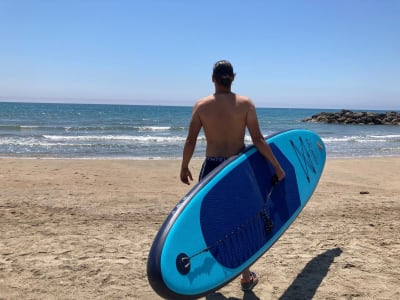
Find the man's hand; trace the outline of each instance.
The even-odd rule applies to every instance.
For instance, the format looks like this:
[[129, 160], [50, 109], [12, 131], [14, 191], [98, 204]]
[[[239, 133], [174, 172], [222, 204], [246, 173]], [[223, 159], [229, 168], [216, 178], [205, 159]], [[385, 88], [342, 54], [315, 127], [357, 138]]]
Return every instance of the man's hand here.
[[284, 170], [279, 166], [279, 167], [275, 169], [275, 171], [278, 181], [280, 181], [284, 179], [286, 175]]
[[[189, 168], [185, 167], [187, 168], [181, 168], [180, 178], [182, 182], [188, 185], [190, 185], [190, 182], [191, 181], [193, 181], [192, 175], [189, 169]], [[188, 180], [190, 179], [190, 181]]]

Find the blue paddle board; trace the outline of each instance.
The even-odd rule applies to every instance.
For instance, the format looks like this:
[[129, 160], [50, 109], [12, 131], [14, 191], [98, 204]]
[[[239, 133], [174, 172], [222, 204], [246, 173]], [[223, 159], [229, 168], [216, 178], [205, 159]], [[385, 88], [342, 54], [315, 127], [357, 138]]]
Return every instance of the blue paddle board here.
[[285, 179], [278, 183], [273, 183], [274, 173], [273, 168], [254, 146], [247, 147], [242, 153], [227, 160], [209, 174], [185, 195], [168, 216], [155, 238], [149, 254], [147, 265], [147, 275], [152, 288], [162, 297], [168, 299], [186, 299], [202, 297], [220, 288], [238, 276], [243, 270], [251, 265], [274, 244], [296, 218], [308, 201], [317, 185], [325, 165], [326, 155], [325, 147], [320, 137], [312, 131], [296, 129], [282, 132], [265, 138], [286, 173]]

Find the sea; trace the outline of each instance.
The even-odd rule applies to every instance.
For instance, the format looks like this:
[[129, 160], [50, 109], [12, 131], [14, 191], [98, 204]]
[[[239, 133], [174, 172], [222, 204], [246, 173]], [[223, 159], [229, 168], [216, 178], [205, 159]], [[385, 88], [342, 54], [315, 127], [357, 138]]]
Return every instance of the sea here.
[[[192, 107], [173, 106], [137, 105], [32, 103], [0, 102], [0, 157], [27, 158], [67, 158], [102, 159], [180, 159], [188, 128]], [[345, 125], [302, 122], [305, 118], [321, 112], [339, 111], [324, 109], [257, 108], [260, 127], [265, 136], [289, 129], [309, 129], [320, 135], [326, 146], [328, 158], [379, 157], [400, 156], [400, 126], [376, 125]], [[204, 133], [200, 132], [193, 158], [203, 158], [206, 144]], [[250, 135], [246, 133], [246, 143], [251, 144]]]

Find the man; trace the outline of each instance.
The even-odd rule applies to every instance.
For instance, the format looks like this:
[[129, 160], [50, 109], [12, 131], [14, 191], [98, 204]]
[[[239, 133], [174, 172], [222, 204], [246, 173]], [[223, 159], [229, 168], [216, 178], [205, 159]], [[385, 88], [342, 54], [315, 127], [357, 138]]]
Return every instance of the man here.
[[[193, 110], [188, 133], [184, 147], [180, 175], [181, 181], [186, 184], [190, 184], [193, 178], [189, 168], [189, 163], [194, 152], [198, 135], [202, 127], [207, 141], [206, 150], [206, 157], [200, 173], [199, 180], [200, 180], [226, 159], [239, 153], [245, 148], [244, 140], [247, 127], [253, 142], [257, 149], [272, 165], [279, 180], [281, 180], [285, 177], [285, 173], [268, 145], [265, 141], [258, 124], [258, 119], [254, 105], [250, 98], [238, 95], [231, 91], [231, 86], [235, 76], [232, 65], [226, 59], [215, 63], [213, 71], [212, 80], [215, 86], [215, 93], [199, 100], [195, 104]], [[242, 274], [241, 284], [243, 290], [250, 290], [259, 282], [256, 274], [247, 269]]]

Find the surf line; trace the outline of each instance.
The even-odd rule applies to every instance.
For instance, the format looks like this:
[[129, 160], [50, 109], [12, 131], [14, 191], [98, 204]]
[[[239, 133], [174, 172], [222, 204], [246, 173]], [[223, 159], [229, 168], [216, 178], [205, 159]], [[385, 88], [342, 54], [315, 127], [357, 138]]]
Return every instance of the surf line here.
[[291, 145], [295, 152], [298, 160], [306, 176], [308, 182], [310, 183], [310, 178], [309, 167], [315, 175], [316, 171], [316, 170], [311, 158], [310, 154], [307, 149], [302, 138], [303, 137], [299, 137], [300, 145], [301, 145], [301, 149], [300, 150], [296, 144], [295, 144], [293, 140], [290, 140]]
[[275, 174], [271, 180], [271, 187], [267, 194], [265, 198], [263, 207], [252, 217], [245, 222], [238, 226], [232, 231], [223, 238], [215, 242], [211, 245], [189, 256], [184, 253], [181, 253], [177, 256], [176, 261], [177, 270], [183, 275], [185, 275], [190, 272], [191, 260], [195, 257], [203, 253], [207, 252], [230, 239], [235, 235], [242, 231], [247, 227], [255, 220], [260, 217], [263, 219], [264, 223], [265, 232], [267, 235], [271, 233], [273, 229], [273, 223], [268, 215], [267, 210], [267, 206], [276, 185], [280, 182]]

